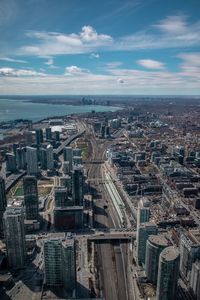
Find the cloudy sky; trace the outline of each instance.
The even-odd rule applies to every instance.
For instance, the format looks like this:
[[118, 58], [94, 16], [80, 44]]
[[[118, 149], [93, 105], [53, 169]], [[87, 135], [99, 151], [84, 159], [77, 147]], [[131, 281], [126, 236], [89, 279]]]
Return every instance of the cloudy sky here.
[[0, 0], [0, 95], [22, 94], [117, 94], [148, 95], [200, 95], [200, 0], [194, 0], [90, 0]]

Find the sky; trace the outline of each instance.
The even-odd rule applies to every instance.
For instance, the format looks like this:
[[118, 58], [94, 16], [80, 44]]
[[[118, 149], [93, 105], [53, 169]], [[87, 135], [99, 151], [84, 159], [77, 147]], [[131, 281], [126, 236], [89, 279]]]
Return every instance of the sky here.
[[72, 94], [85, 95], [103, 94], [138, 95], [200, 95], [200, 0], [61, 0], [0, 0], [0, 95], [68, 95]]

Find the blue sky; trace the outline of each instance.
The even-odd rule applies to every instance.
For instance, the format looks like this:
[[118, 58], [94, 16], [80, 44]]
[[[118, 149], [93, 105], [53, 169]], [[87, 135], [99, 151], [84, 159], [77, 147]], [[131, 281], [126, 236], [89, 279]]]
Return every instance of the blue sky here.
[[200, 95], [200, 0], [195, 0], [184, 1], [180, 0], [62, 0], [0, 0], [0, 94], [118, 94], [147, 95]]

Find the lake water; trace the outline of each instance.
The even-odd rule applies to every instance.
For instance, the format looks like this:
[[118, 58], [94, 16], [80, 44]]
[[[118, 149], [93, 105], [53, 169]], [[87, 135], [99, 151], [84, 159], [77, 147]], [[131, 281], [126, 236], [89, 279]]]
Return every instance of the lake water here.
[[29, 101], [8, 99], [0, 99], [0, 121], [6, 121], [18, 119], [29, 119], [33, 121], [38, 121], [50, 117], [66, 115], [77, 113], [84, 113], [93, 111], [100, 112], [115, 111], [120, 108], [112, 106], [94, 105], [74, 105], [54, 104], [38, 103], [34, 103]]

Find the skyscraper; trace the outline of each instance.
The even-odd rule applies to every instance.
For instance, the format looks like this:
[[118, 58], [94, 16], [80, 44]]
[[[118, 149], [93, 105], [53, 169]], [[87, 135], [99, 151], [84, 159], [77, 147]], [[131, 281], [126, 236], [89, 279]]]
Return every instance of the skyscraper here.
[[1, 176], [0, 178], [0, 235], [3, 235], [3, 215], [6, 209], [7, 203], [6, 194], [5, 185], [5, 181]]
[[159, 262], [159, 258], [160, 254], [164, 248], [165, 248], [170, 245], [169, 244], [168, 240], [162, 235], [150, 235], [148, 239], [146, 245], [146, 253], [145, 264], [145, 268], [147, 279], [155, 285], [157, 284], [158, 266]]
[[49, 144], [46, 149], [47, 161], [47, 169], [52, 170], [54, 169], [54, 158], [53, 151], [53, 147]]
[[39, 145], [42, 143], [43, 143], [43, 130], [41, 129], [37, 129], [36, 128], [35, 133], [36, 144]]
[[24, 220], [23, 211], [21, 207], [7, 207], [6, 212], [5, 210], [3, 218], [4, 224], [4, 231], [6, 242], [6, 246], [8, 258], [9, 266], [13, 268], [20, 268], [24, 267], [26, 256], [25, 239], [24, 224]]
[[27, 171], [28, 175], [37, 175], [38, 173], [38, 162], [37, 153], [37, 149], [32, 147], [26, 147], [26, 151], [27, 165]]
[[16, 151], [16, 157], [17, 167], [19, 170], [27, 168], [26, 167], [26, 148], [17, 148]]
[[55, 187], [54, 192], [55, 203], [55, 207], [64, 207], [68, 206], [68, 193], [67, 188], [59, 187]]
[[82, 166], [76, 166], [72, 172], [72, 196], [74, 201], [74, 205], [78, 206], [82, 206], [83, 205], [83, 201], [84, 177]]
[[52, 132], [50, 127], [48, 128], [46, 128], [46, 140], [48, 140], [48, 141], [52, 139]]
[[11, 153], [7, 153], [6, 156], [6, 170], [9, 172], [16, 172], [17, 168], [16, 159], [15, 155]]
[[24, 198], [25, 208], [26, 219], [29, 220], [37, 220], [38, 218], [38, 205], [39, 207], [38, 200], [37, 179], [33, 176], [25, 176], [23, 179]]
[[139, 265], [141, 265], [145, 264], [146, 248], [146, 244], [147, 240], [150, 235], [156, 235], [158, 230], [157, 225], [153, 223], [144, 223], [140, 225], [139, 226], [137, 230], [137, 261]]
[[138, 226], [143, 223], [148, 222], [149, 222], [150, 216], [150, 209], [149, 205], [150, 205], [149, 201], [145, 198], [141, 198], [138, 204], [137, 217], [137, 226]]
[[199, 230], [190, 230], [190, 231], [182, 233], [180, 239], [180, 272], [182, 277], [189, 282], [192, 268], [192, 264], [197, 260], [195, 259], [200, 259], [200, 247]]
[[47, 239], [44, 243], [44, 252], [45, 272], [45, 276], [46, 284], [50, 286], [63, 286], [71, 295], [74, 290], [76, 283], [76, 271], [75, 250], [75, 246], [74, 239], [68, 238], [61, 238], [51, 238]]
[[71, 172], [72, 169], [72, 165], [73, 159], [72, 148], [70, 147], [65, 147], [63, 150], [64, 157], [64, 161], [69, 161], [69, 166]]
[[179, 274], [179, 267], [180, 257], [179, 252], [177, 248], [173, 246], [171, 246], [166, 248], [161, 252], [159, 260], [158, 274], [156, 299], [159, 300], [176, 300], [177, 298], [177, 286]]
[[190, 280], [190, 285], [193, 295], [197, 298], [195, 299], [200, 299], [200, 260], [196, 260], [196, 261], [192, 266], [192, 270]]

